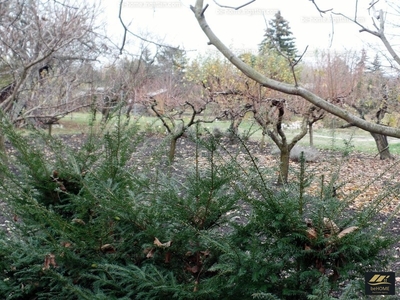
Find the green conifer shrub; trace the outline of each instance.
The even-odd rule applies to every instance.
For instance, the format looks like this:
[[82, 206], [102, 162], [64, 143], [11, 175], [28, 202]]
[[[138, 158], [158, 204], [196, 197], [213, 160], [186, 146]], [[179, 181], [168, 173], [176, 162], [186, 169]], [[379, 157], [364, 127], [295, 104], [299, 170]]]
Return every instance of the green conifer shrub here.
[[72, 147], [57, 137], [51, 137], [37, 132], [32, 135], [21, 135], [5, 122], [1, 126], [12, 148], [6, 163], [1, 165], [0, 199], [4, 202], [2, 214], [7, 216], [7, 230], [0, 230], [0, 294], [6, 299], [251, 299], [305, 299], [320, 292], [316, 288], [323, 279], [328, 291], [337, 288], [339, 282], [360, 279], [365, 271], [382, 268], [390, 257], [384, 250], [389, 248], [393, 240], [375, 225], [373, 219], [387, 195], [383, 196], [367, 209], [359, 212], [350, 212], [346, 202], [341, 202], [325, 191], [320, 197], [307, 196], [306, 189], [311, 179], [304, 164], [299, 173], [297, 182], [281, 187], [274, 186], [271, 171], [262, 166], [244, 143], [238, 143], [232, 152], [223, 146], [222, 140], [208, 133], [190, 135], [187, 142], [195, 145], [192, 157], [184, 159], [178, 156], [173, 166], [168, 164], [167, 156], [153, 147], [149, 149], [138, 126], [121, 122], [120, 118], [112, 118], [103, 131], [97, 132], [93, 129], [79, 147]]

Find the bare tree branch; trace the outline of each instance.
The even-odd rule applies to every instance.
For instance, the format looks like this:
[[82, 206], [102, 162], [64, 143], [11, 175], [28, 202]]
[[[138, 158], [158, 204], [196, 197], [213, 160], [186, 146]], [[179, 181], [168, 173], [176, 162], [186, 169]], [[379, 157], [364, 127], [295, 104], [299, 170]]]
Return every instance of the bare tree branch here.
[[214, 1], [214, 3], [218, 5], [219, 7], [223, 8], [227, 8], [231, 9], [238, 10], [256, 1], [257, 0], [252, 0], [244, 4], [237, 7], [236, 7], [221, 5], [215, 0]]
[[83, 104], [85, 105], [80, 105], [67, 110], [63, 110], [62, 112], [58, 112], [53, 114], [43, 115], [32, 115], [22, 116], [15, 119], [14, 122], [15, 122], [28, 119], [47, 119], [49, 120], [44, 123], [47, 124], [53, 124], [57, 122], [62, 118], [71, 113], [75, 111], [82, 110], [80, 109], [88, 107], [92, 104]]
[[360, 128], [370, 132], [374, 132], [394, 137], [400, 138], [400, 130], [396, 128], [393, 128], [376, 124], [366, 121], [335, 105], [327, 101], [313, 93], [309, 90], [299, 86], [296, 86], [268, 78], [245, 63], [232, 52], [214, 33], [211, 29], [204, 16], [200, 15], [203, 9], [204, 0], [196, 0], [195, 7], [191, 6], [199, 25], [209, 40], [209, 43], [215, 46], [227, 59], [247, 76], [265, 87], [288, 94], [301, 96], [303, 98], [316, 106], [321, 108], [355, 125]]
[[374, 5], [380, 1], [381, 0], [377, 0], [375, 1], [371, 1], [370, 5], [369, 3], [370, 7], [369, 5], [368, 10], [374, 7]]
[[126, 39], [127, 33], [129, 33], [133, 36], [145, 42], [155, 45], [159, 47], [163, 47], [176, 50], [182, 50], [178, 47], [175, 47], [159, 43], [152, 41], [142, 37], [142, 36], [136, 34], [129, 30], [128, 26], [125, 23], [122, 18], [122, 8], [124, 0], [122, 0], [120, 1], [119, 12], [119, 18], [120, 22], [123, 27], [124, 31], [123, 37], [122, 44], [120, 48], [120, 54], [122, 54], [126, 43]]
[[351, 21], [362, 29], [359, 30], [359, 32], [366, 32], [379, 38], [382, 42], [394, 60], [399, 66], [400, 64], [400, 58], [397, 54], [388, 40], [384, 32], [385, 26], [385, 20], [383, 12], [383, 10], [379, 10], [379, 14], [375, 17], [379, 20], [379, 27], [375, 22], [375, 20], [373, 20], [374, 27], [378, 30], [374, 31], [369, 29], [360, 23], [355, 19], [350, 18], [342, 13], [338, 13], [332, 12], [332, 14], [339, 15]]
[[308, 0], [312, 2], [320, 14], [321, 16], [326, 13], [333, 10], [332, 8], [330, 9], [325, 10], [321, 10], [315, 2], [315, 0]]
[[74, 7], [66, 4], [64, 3], [59, 2], [61, 1], [53, 0], [54, 2], [68, 8], [78, 10], [76, 9], [80, 9], [78, 7]]

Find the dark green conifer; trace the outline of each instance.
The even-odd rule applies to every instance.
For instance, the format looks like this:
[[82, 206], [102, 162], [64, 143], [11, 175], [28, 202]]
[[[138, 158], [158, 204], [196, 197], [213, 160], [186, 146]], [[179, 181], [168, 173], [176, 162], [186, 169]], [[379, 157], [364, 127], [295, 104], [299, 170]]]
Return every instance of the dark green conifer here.
[[275, 14], [274, 19], [269, 21], [268, 26], [265, 31], [264, 38], [261, 43], [259, 47], [259, 53], [264, 54], [269, 50], [275, 50], [283, 54], [288, 57], [292, 58], [296, 57], [297, 50], [295, 44], [295, 38], [294, 38], [288, 21], [283, 18], [280, 11]]

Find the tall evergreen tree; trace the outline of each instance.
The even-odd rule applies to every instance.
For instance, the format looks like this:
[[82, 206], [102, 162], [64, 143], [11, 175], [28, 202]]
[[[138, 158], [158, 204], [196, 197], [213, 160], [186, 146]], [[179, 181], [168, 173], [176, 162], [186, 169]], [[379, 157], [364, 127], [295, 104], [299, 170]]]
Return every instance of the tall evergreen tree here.
[[370, 64], [367, 68], [368, 71], [372, 73], [379, 74], [383, 73], [382, 72], [382, 67], [380, 58], [378, 54], [376, 54], [373, 61]]
[[294, 38], [289, 25], [289, 22], [283, 18], [280, 11], [275, 14], [274, 19], [269, 21], [268, 26], [265, 31], [264, 38], [259, 46], [259, 52], [262, 54], [271, 49], [277, 50], [287, 56], [292, 58], [296, 57], [297, 50], [295, 44]]

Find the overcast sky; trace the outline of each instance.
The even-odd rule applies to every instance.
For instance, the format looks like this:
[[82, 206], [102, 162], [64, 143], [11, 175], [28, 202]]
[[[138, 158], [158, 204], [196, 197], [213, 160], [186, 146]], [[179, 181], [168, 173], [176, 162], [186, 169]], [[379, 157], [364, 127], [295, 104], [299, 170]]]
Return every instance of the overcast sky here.
[[[210, 5], [205, 14], [210, 26], [223, 42], [238, 52], [255, 51], [262, 39], [266, 26], [265, 22], [273, 18], [275, 13], [280, 10], [282, 15], [289, 23], [296, 40], [297, 47], [301, 53], [305, 47], [309, 46], [308, 55], [312, 57], [314, 49], [332, 49], [340, 51], [348, 49], [360, 49], [364, 47], [368, 47], [367, 43], [379, 43], [378, 39], [366, 33], [360, 33], [359, 28], [343, 17], [327, 13], [322, 18], [310, 0], [258, 0], [239, 10], [235, 10], [218, 7], [212, 0], [204, 1]], [[142, 1], [134, 0], [124, 0], [122, 11], [122, 17], [132, 31], [147, 38], [174, 46], [179, 46], [187, 50], [195, 50], [190, 53], [202, 53], [214, 47], [207, 45], [207, 40], [190, 9], [190, 5], [194, 5], [195, 0], [183, 0], [161, 1], [146, 0]], [[102, 0], [102, 5], [105, 9], [109, 33], [115, 37], [114, 41], [119, 43], [122, 29], [118, 19], [119, 0]], [[341, 12], [349, 16], [354, 16], [355, 10], [355, 0], [315, 0], [321, 9], [334, 8], [334, 11]], [[358, 19], [361, 23], [370, 26], [372, 17], [368, 14], [367, 8], [370, 0], [359, 0]], [[217, 0], [221, 5], [238, 6], [249, 1], [245, 0]], [[138, 41], [129, 36], [130, 43], [137, 43]], [[332, 27], [332, 18], [335, 23]]]

